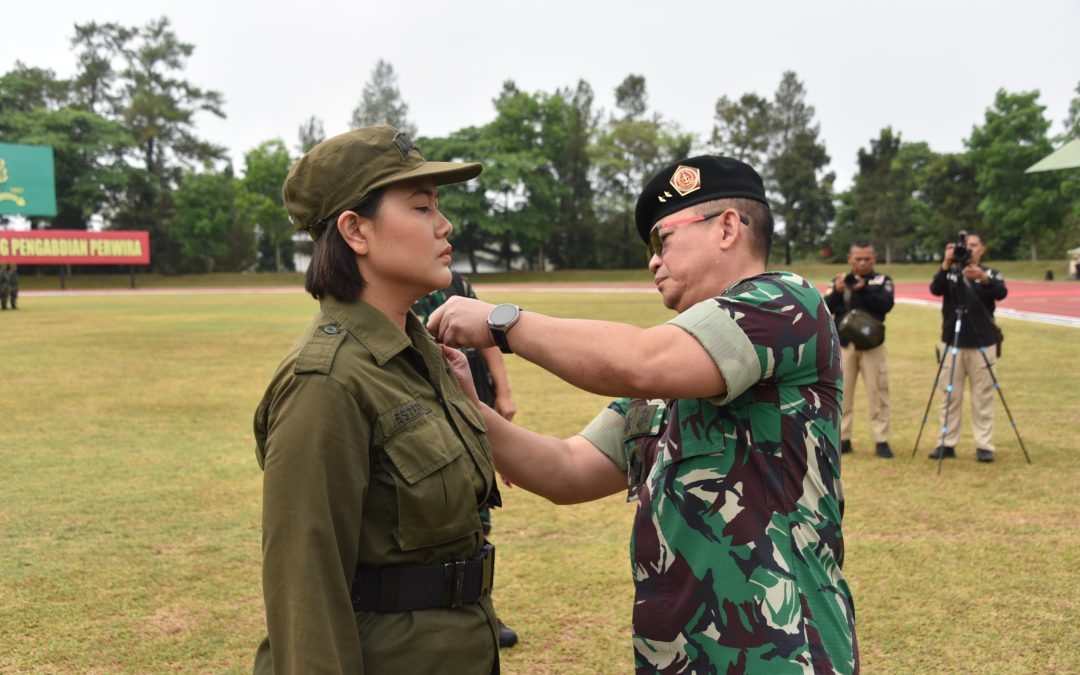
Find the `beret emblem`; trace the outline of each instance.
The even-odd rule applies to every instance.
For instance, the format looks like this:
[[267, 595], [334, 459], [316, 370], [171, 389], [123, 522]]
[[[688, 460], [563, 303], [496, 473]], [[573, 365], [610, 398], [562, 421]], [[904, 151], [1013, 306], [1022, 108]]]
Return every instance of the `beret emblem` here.
[[681, 197], [686, 195], [701, 188], [700, 169], [679, 164], [676, 168], [669, 182]]

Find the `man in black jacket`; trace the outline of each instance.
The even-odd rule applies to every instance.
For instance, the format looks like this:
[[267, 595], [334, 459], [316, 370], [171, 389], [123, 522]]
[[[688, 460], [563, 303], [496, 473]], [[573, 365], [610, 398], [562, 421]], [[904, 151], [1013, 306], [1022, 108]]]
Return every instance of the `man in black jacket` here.
[[[948, 244], [941, 266], [930, 285], [931, 294], [943, 297], [943, 320], [941, 338], [946, 350], [940, 380], [946, 394], [942, 409], [942, 428], [947, 427], [941, 444], [930, 453], [930, 459], [955, 458], [955, 447], [959, 439], [962, 401], [965, 377], [971, 381], [972, 423], [977, 462], [992, 462], [994, 447], [992, 439], [994, 411], [994, 381], [990, 369], [996, 361], [997, 349], [998, 333], [992, 317], [997, 303], [1008, 295], [1004, 278], [998, 271], [982, 266], [980, 262], [986, 248], [979, 233], [968, 232], [966, 236], [966, 254], [955, 256], [956, 244]], [[955, 373], [950, 373], [954, 359], [947, 351], [953, 346], [957, 311], [964, 310], [955, 358]], [[950, 383], [954, 386], [951, 396], [947, 393]]]
[[[876, 454], [884, 459], [894, 457], [888, 442], [890, 414], [887, 355], [884, 342], [871, 348], [859, 349], [841, 334], [844, 383], [841, 428], [841, 453], [850, 453], [856, 381], [860, 373], [867, 389], [871, 418], [872, 432], [876, 446]], [[893, 281], [887, 275], [875, 273], [876, 252], [871, 241], [854, 241], [849, 250], [848, 259], [851, 269], [850, 273], [837, 275], [825, 300], [838, 328], [845, 315], [852, 309], [863, 310], [881, 322], [894, 305]]]

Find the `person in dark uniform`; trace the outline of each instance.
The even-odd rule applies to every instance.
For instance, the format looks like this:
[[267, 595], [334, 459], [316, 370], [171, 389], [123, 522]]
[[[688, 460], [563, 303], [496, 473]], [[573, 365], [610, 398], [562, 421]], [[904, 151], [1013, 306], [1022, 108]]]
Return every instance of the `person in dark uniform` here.
[[9, 264], [7, 270], [8, 277], [7, 281], [8, 285], [8, 295], [12, 310], [17, 309], [17, 302], [19, 287], [19, 279], [16, 266]]
[[304, 286], [321, 307], [277, 369], [255, 413], [256, 456], [264, 472], [262, 517], [263, 587], [268, 635], [256, 650], [255, 673], [496, 673], [499, 669], [497, 622], [490, 596], [493, 583], [494, 549], [484, 540], [480, 508], [499, 504], [496, 476], [482, 418], [460, 388], [440, 348], [409, 308], [417, 299], [450, 283], [451, 224], [438, 209], [438, 185], [471, 179], [481, 172], [480, 164], [427, 162], [407, 135], [385, 125], [354, 130], [319, 143], [292, 167], [283, 187], [284, 204], [294, 225], [316, 239]]
[[7, 309], [8, 299], [10, 290], [8, 269], [0, 266], [0, 309], [5, 310]]
[[[503, 356], [497, 348], [493, 347], [484, 350], [462, 349], [468, 360], [479, 401], [495, 410], [504, 418], [511, 422], [516, 413]], [[457, 271], [451, 270], [452, 280], [449, 286], [431, 293], [414, 303], [412, 310], [424, 325], [431, 314], [450, 297], [458, 296], [477, 298], [469, 281]], [[501, 648], [512, 648], [518, 641], [518, 634], [499, 618], [499, 643]], [[492, 526], [491, 509], [485, 507], [480, 514], [484, 527], [484, 537], [490, 536]]]
[[[855, 390], [857, 379], [861, 373], [869, 401], [872, 434], [876, 445], [876, 455], [883, 458], [893, 458], [893, 453], [888, 442], [890, 419], [887, 352], [884, 342], [872, 347], [860, 348], [840, 334], [844, 376], [844, 394], [842, 408], [841, 439], [841, 453], [852, 452], [851, 440], [853, 427]], [[838, 328], [846, 315], [853, 309], [863, 310], [879, 321], [885, 322], [885, 315], [894, 307], [894, 287], [890, 276], [874, 272], [876, 252], [871, 241], [855, 241], [849, 248], [848, 259], [851, 271], [837, 275], [825, 299]]]
[[[930, 285], [931, 294], [943, 297], [941, 339], [945, 350], [951, 349], [954, 339], [957, 310], [962, 307], [966, 309], [957, 346], [958, 350], [955, 362], [955, 373], [951, 373], [954, 359], [946, 355], [939, 379], [943, 388], [953, 385], [953, 392], [942, 401], [942, 429], [948, 423], [943, 442], [930, 453], [930, 459], [954, 458], [960, 432], [964, 383], [969, 379], [971, 386], [972, 427], [976, 449], [976, 461], [992, 462], [994, 457], [993, 426], [995, 407], [995, 385], [990, 370], [996, 363], [999, 334], [993, 318], [996, 304], [1008, 295], [1004, 277], [999, 271], [980, 265], [986, 248], [979, 233], [968, 231], [966, 235], [966, 261], [954, 261], [955, 243], [947, 244], [941, 267], [936, 273]], [[954, 262], [964, 263], [960, 269]]]

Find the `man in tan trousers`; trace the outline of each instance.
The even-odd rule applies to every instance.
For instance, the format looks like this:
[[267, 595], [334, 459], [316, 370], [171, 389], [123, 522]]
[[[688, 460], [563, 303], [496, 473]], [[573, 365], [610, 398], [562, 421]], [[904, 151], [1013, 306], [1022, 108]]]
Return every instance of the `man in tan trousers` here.
[[953, 458], [960, 433], [961, 411], [965, 379], [971, 382], [972, 422], [977, 462], [992, 462], [995, 448], [992, 438], [995, 407], [995, 387], [990, 368], [996, 363], [999, 334], [993, 319], [996, 302], [1004, 299], [1007, 294], [1004, 277], [996, 270], [982, 266], [981, 260], [986, 248], [980, 235], [974, 232], [966, 232], [965, 237], [966, 247], [956, 256], [956, 244], [948, 244], [940, 267], [930, 285], [931, 294], [943, 297], [943, 322], [941, 338], [947, 352], [953, 348], [957, 310], [966, 308], [956, 346], [955, 372], [951, 373], [954, 355], [946, 353], [939, 381], [946, 390], [942, 413], [942, 428], [946, 429], [941, 444], [930, 453], [930, 459]]
[[[890, 415], [887, 354], [884, 342], [869, 348], [859, 349], [841, 334], [844, 387], [841, 430], [841, 453], [850, 453], [853, 449], [851, 441], [855, 403], [855, 390], [857, 378], [861, 373], [868, 395], [872, 430], [877, 457], [892, 458], [893, 454], [888, 442]], [[875, 272], [876, 253], [872, 242], [861, 240], [853, 243], [848, 252], [849, 273], [837, 275], [825, 299], [839, 330], [840, 323], [850, 310], [859, 309], [884, 322], [885, 316], [894, 306], [894, 293], [893, 282], [889, 276]]]

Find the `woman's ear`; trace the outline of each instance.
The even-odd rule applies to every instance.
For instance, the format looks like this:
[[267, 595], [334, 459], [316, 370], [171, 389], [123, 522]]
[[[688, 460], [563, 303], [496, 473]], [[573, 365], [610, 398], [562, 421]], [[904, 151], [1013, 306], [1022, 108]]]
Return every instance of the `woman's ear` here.
[[342, 238], [351, 249], [358, 255], [367, 255], [369, 248], [369, 235], [371, 231], [371, 220], [361, 216], [351, 211], [346, 211], [338, 217], [336, 226]]

